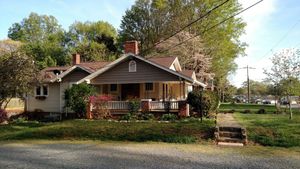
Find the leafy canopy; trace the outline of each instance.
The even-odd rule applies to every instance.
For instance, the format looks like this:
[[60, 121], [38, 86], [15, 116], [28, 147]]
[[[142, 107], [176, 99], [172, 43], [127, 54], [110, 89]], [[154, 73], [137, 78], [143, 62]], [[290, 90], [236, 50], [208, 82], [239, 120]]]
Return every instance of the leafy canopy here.
[[89, 97], [95, 94], [96, 91], [94, 87], [89, 85], [85, 83], [81, 83], [83, 84], [74, 85], [70, 88], [65, 90], [65, 96], [66, 106], [67, 108], [71, 108], [76, 114], [77, 112], [78, 117], [84, 117], [85, 113], [86, 115], [86, 110], [87, 104], [89, 100]]

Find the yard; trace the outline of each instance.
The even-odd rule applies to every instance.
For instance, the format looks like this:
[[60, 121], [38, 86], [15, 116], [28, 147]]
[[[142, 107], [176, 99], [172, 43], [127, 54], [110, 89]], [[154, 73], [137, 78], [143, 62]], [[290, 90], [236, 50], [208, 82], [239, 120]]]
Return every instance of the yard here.
[[234, 113], [234, 116], [247, 130], [248, 139], [253, 142], [268, 146], [272, 146], [289, 147], [300, 146], [300, 114], [294, 114], [293, 119], [289, 120], [289, 114], [250, 114]]
[[17, 122], [2, 126], [0, 126], [0, 141], [15, 140], [35, 140], [39, 139], [48, 140], [98, 140], [121, 141], [137, 141], [135, 142], [153, 141], [181, 143], [208, 142], [213, 139], [214, 122], [213, 120], [205, 119], [202, 123], [197, 120], [181, 121], [168, 123], [164, 122], [151, 121], [141, 122], [118, 122], [110, 121], [90, 120], [79, 119], [75, 120], [69, 120], [61, 122], [49, 123], [43, 123], [31, 121], [27, 121]]
[[[220, 111], [225, 112], [232, 110], [234, 110], [234, 116], [242, 126], [246, 127], [249, 141], [263, 145], [268, 146], [291, 147], [296, 147], [296, 146], [300, 147], [300, 116], [299, 109], [293, 109], [294, 114], [293, 115], [293, 119], [289, 120], [289, 113], [278, 114], [274, 114], [275, 110], [274, 105], [266, 105], [244, 104], [224, 104], [220, 106]], [[257, 114], [258, 109], [266, 109], [266, 114]], [[250, 110], [250, 113], [242, 113], [246, 110]]]

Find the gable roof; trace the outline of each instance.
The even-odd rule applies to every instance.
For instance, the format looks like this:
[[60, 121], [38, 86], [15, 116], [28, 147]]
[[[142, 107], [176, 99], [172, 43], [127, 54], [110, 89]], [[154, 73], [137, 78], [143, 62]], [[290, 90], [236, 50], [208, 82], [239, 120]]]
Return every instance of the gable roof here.
[[192, 78], [194, 74], [194, 71], [192, 70], [182, 70], [180, 73], [187, 76]]
[[174, 62], [177, 57], [159, 57], [155, 58], [151, 58], [147, 59], [155, 63], [165, 67], [169, 67], [167, 68], [171, 67], [171, 66]]
[[[183, 79], [188, 81], [192, 83], [195, 81], [192, 78], [185, 75], [177, 72], [173, 70], [169, 69], [169, 67], [162, 66], [162, 64], [159, 64], [155, 62], [150, 60], [150, 59], [148, 60], [142, 57], [128, 53], [130, 54], [126, 54], [114, 61], [95, 72], [91, 74], [77, 82], [77, 84], [85, 82], [90, 82], [90, 80], [107, 71], [114, 67], [123, 61], [130, 58], [131, 57], [133, 57], [140, 60], [145, 62], [170, 73], [179, 77], [183, 78]], [[171, 62], [170, 66], [172, 64]], [[170, 62], [171, 58], [169, 61]], [[173, 61], [174, 63], [174, 58]]]
[[[84, 62], [73, 66], [49, 67], [44, 69], [40, 72], [39, 79], [46, 83], [49, 82], [54, 82], [64, 77], [70, 73], [77, 68], [79, 68], [89, 73], [89, 74], [94, 72], [102, 68], [106, 65], [110, 63], [111, 62], [106, 62], [99, 61], [95, 62]], [[61, 73], [58, 75], [55, 74], [55, 70]]]

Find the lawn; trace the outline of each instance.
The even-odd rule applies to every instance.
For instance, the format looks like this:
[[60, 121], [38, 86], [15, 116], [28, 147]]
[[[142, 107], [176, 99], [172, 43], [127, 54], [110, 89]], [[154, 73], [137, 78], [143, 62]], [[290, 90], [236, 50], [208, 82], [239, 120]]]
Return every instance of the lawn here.
[[289, 120], [289, 114], [270, 114], [272, 113], [266, 114], [251, 114], [233, 113], [234, 116], [247, 130], [248, 139], [253, 142], [258, 143], [262, 145], [269, 146], [292, 147], [296, 147], [296, 146], [300, 147], [300, 113], [295, 113], [292, 120]]
[[182, 121], [166, 123], [160, 123], [155, 121], [143, 122], [114, 122], [95, 120], [88, 120], [78, 119], [76, 120], [69, 120], [61, 122], [49, 123], [44, 123], [28, 121], [21, 122], [0, 126], [0, 141], [17, 140], [35, 140], [39, 139], [48, 140], [98, 140], [121, 141], [134, 141], [138, 142], [151, 141], [155, 141], [179, 143], [190, 143], [206, 141], [213, 139], [213, 132], [215, 124], [213, 120], [205, 119], [202, 123], [198, 121]]
[[219, 109], [221, 110], [219, 111], [227, 111], [231, 110], [240, 111], [248, 110], [253, 111], [258, 111], [258, 110], [263, 108], [264, 109], [267, 111], [276, 111], [275, 106], [273, 105], [254, 104], [249, 104], [238, 103], [234, 104], [221, 104]]
[[[246, 110], [250, 110], [250, 112], [254, 113], [261, 109], [265, 109], [265, 111], [269, 113], [273, 113], [277, 111], [276, 110], [275, 105], [256, 104], [251, 104], [238, 103], [234, 104], [221, 104], [219, 110], [222, 112], [226, 112], [234, 110], [234, 112], [244, 112]], [[293, 112], [299, 112], [299, 110], [297, 109], [293, 109]], [[282, 111], [286, 110], [284, 109], [286, 108], [281, 108]]]

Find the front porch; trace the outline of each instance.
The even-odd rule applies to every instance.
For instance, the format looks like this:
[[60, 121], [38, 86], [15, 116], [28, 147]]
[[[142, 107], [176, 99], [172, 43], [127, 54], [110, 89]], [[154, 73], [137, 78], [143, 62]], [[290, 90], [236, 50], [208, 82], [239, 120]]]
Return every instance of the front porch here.
[[[92, 84], [96, 87], [98, 95], [108, 95], [112, 96], [112, 101], [129, 101], [134, 99], [137, 100], [149, 99], [152, 101], [167, 101], [185, 100], [187, 96], [188, 92], [192, 91], [193, 87], [192, 84], [182, 81], [173, 81], [171, 82], [152, 82], [136, 83], [114, 84]], [[152, 104], [156, 104], [155, 102]]]
[[[150, 99], [144, 99], [135, 103], [139, 104], [138, 105], [138, 112], [159, 114], [170, 113], [176, 114], [181, 117], [185, 117], [189, 116], [189, 106], [186, 102], [185, 100], [171, 101], [153, 101]], [[106, 101], [105, 103], [105, 107], [110, 113], [110, 114], [114, 116], [123, 115], [129, 113], [131, 101]], [[92, 103], [90, 103], [88, 109], [88, 118], [92, 118], [93, 111], [97, 111], [97, 105]]]

